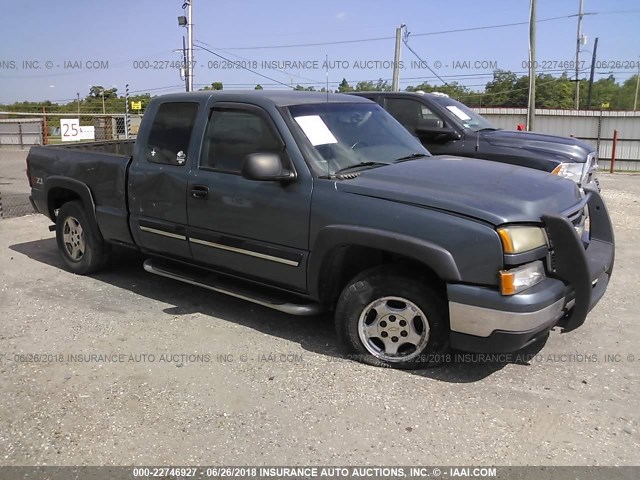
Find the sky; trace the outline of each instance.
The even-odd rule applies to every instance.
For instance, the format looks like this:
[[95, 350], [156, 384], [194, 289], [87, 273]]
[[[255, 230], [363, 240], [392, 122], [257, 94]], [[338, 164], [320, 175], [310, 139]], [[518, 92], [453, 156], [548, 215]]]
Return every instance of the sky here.
[[[494, 68], [527, 73], [529, 0], [459, 0], [455, 2], [439, 0], [351, 1], [324, 0], [320, 2], [245, 0], [193, 0], [195, 57], [194, 81], [196, 88], [222, 81], [225, 89], [248, 89], [260, 84], [265, 88], [286, 88], [298, 84], [320, 88], [328, 81], [333, 90], [344, 77], [351, 83], [382, 78], [391, 83], [395, 28], [406, 23], [408, 47], [403, 44], [400, 89], [427, 81], [434, 85], [455, 81], [478, 91], [490, 80]], [[49, 100], [64, 103], [87, 95], [91, 84], [116, 89], [122, 94], [127, 83], [130, 91], [156, 94], [185, 91], [179, 70], [182, 41], [187, 29], [178, 26], [177, 17], [183, 15], [182, 0], [88, 1], [0, 0], [0, 103]], [[636, 0], [584, 0], [583, 32], [588, 41], [581, 49], [581, 79], [588, 76], [594, 40], [598, 36], [596, 80], [613, 72], [617, 81], [625, 80], [637, 72], [640, 55], [640, 2]], [[565, 68], [573, 76], [579, 0], [537, 0], [537, 68], [560, 74]], [[465, 31], [461, 30], [515, 23], [519, 25]], [[249, 71], [231, 63], [237, 61], [255, 72]], [[424, 60], [440, 79], [419, 61]]]

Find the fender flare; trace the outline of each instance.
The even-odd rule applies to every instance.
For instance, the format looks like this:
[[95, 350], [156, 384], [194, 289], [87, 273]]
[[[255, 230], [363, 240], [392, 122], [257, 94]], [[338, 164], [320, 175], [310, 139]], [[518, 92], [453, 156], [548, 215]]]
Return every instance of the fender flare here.
[[318, 233], [313, 251], [309, 254], [308, 269], [308, 289], [312, 298], [320, 299], [322, 277], [332, 253], [338, 248], [352, 246], [361, 246], [399, 254], [412, 259], [430, 268], [444, 281], [460, 281], [461, 277], [456, 263], [450, 252], [440, 246], [428, 241], [402, 234], [373, 228], [344, 225], [332, 225], [324, 228]]
[[96, 214], [96, 205], [90, 189], [85, 183], [71, 178], [59, 176], [50, 176], [45, 181], [44, 189], [47, 201], [47, 207], [50, 219], [55, 222], [55, 216], [53, 212], [53, 207], [50, 203], [50, 192], [55, 188], [62, 188], [76, 193], [80, 198], [92, 227], [96, 232], [100, 232], [97, 221]]

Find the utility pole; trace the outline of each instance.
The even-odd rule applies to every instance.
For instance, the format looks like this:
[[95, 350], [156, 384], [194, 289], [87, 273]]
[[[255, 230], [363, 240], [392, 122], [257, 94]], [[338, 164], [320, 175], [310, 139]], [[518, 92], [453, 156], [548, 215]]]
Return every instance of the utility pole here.
[[188, 43], [187, 74], [187, 83], [189, 92], [193, 91], [193, 79], [194, 75], [193, 62], [194, 61], [193, 50], [193, 0], [186, 0], [185, 2], [187, 6], [187, 31]]
[[102, 98], [103, 114], [105, 114], [106, 113], [105, 108], [105, 99], [104, 95], [105, 91], [103, 87], [101, 91]]
[[583, 0], [579, 0], [579, 8], [577, 30], [576, 48], [575, 69], [575, 80], [576, 84], [575, 99], [575, 109], [578, 110], [579, 108], [580, 83], [579, 78], [579, 67], [580, 47], [582, 40], [582, 31], [581, 27], [583, 14]]
[[80, 115], [80, 95], [78, 91], [77, 93], [77, 104], [78, 118]]
[[634, 101], [634, 111], [638, 110], [637, 109], [638, 92], [640, 87], [640, 59], [638, 62], [638, 71], [636, 85]]
[[590, 73], [589, 85], [588, 89], [587, 110], [590, 110], [591, 106], [592, 96], [592, 90], [594, 78], [594, 72], [596, 60], [598, 41], [598, 37], [596, 37], [594, 43], [594, 47], [592, 53], [592, 59]]
[[394, 61], [392, 83], [392, 91], [395, 92], [399, 91], [399, 75], [401, 56], [401, 44], [402, 32], [406, 25], [402, 23], [396, 30]]
[[530, 0], [529, 36], [529, 93], [528, 100], [527, 123], [527, 130], [531, 132], [534, 128], [535, 118], [535, 103], [536, 95], [535, 91], [536, 83], [536, 70], [535, 66], [536, 58], [535, 50], [536, 42], [536, 6], [537, 0]]

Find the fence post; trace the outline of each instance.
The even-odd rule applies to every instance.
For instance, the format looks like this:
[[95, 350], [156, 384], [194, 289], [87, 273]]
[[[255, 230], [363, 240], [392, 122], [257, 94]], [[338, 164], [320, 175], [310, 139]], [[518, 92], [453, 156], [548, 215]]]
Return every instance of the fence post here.
[[43, 116], [43, 145], [47, 145], [48, 143], [48, 135], [47, 128], [46, 111], [44, 105], [42, 108]]
[[616, 156], [616, 150], [618, 138], [618, 133], [616, 129], [614, 129], [611, 157], [610, 168], [610, 173], [614, 173], [615, 158]]
[[599, 117], [598, 115], [597, 128], [596, 153], [598, 158], [600, 158], [600, 152], [601, 136], [602, 120], [602, 116], [603, 110], [601, 106]]
[[125, 139], [129, 139], [130, 135], [130, 129], [129, 106], [129, 84], [126, 84], [125, 87]]

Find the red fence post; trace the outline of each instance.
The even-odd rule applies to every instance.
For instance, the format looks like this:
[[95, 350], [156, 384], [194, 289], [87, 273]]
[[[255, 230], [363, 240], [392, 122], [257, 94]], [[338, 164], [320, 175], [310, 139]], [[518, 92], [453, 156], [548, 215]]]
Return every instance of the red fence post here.
[[618, 138], [618, 132], [614, 128], [611, 157], [610, 168], [610, 173], [614, 173], [614, 169], [616, 153], [616, 150]]

